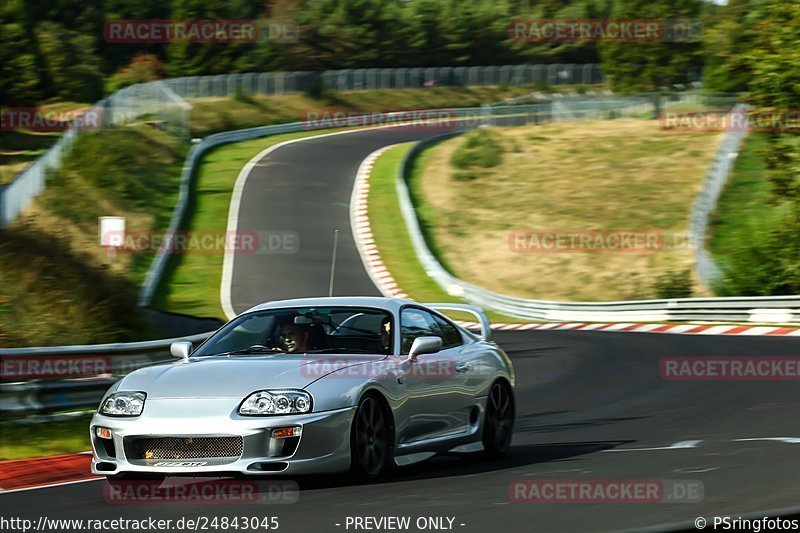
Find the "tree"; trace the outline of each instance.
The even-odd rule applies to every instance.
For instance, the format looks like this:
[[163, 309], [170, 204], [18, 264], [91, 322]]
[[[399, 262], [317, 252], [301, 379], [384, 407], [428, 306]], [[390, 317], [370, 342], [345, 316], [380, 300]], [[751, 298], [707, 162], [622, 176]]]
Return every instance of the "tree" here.
[[[796, 129], [768, 131], [768, 146], [764, 156], [767, 174], [772, 186], [772, 200], [775, 205], [788, 207], [787, 214], [740, 245], [732, 260], [726, 267], [723, 293], [754, 294], [796, 294], [800, 292], [800, 134]], [[750, 73], [748, 100], [758, 112], [795, 113], [800, 106], [800, 58], [795, 49], [800, 31], [800, 4], [771, 0], [761, 6], [758, 23], [753, 28], [752, 45], [741, 60]]]
[[60, 99], [82, 102], [92, 102], [101, 98], [103, 94], [103, 80], [99, 68], [99, 59], [94, 52], [92, 38], [67, 29], [55, 22], [44, 22], [37, 28], [37, 35], [48, 78], [52, 86], [51, 92]]
[[704, 21], [704, 33], [703, 40], [705, 59], [703, 75], [703, 84], [706, 89], [716, 92], [742, 92], [746, 90], [752, 74], [746, 58], [746, 52], [753, 47], [753, 30], [761, 16], [761, 11], [756, 8], [756, 4], [763, 3], [763, 0], [731, 0], [727, 6], [715, 6]]
[[[702, 61], [702, 45], [699, 41], [687, 40], [652, 42], [604, 41], [599, 44], [600, 55], [604, 72], [616, 90], [629, 91], [653, 91], [673, 84], [691, 81], [692, 71], [699, 71]], [[704, 5], [701, 0], [628, 0], [615, 2], [611, 18], [620, 19], [631, 19], [682, 20], [697, 21]]]
[[36, 56], [30, 51], [35, 48], [33, 42], [19, 24], [13, 23], [0, 24], [0, 105], [35, 105], [42, 97], [40, 69]]

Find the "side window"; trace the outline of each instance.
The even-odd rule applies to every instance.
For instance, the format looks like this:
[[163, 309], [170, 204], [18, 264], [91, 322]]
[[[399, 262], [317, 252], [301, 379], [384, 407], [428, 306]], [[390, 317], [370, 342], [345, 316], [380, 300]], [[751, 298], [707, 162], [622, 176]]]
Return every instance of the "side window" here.
[[462, 337], [455, 326], [438, 316], [434, 315], [435, 320], [443, 335], [443, 348], [452, 348], [461, 345], [463, 341]]
[[434, 318], [431, 314], [419, 309], [411, 308], [407, 308], [402, 311], [401, 318], [401, 350], [402, 354], [408, 354], [415, 338], [423, 336], [436, 336], [442, 338], [443, 336]]

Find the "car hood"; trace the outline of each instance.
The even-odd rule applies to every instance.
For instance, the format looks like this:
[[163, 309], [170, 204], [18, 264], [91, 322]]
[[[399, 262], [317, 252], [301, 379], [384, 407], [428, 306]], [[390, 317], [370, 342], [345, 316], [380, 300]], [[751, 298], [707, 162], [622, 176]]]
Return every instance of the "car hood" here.
[[358, 355], [310, 356], [278, 354], [263, 356], [217, 356], [192, 358], [170, 364], [157, 365], [137, 370], [122, 379], [118, 391], [132, 390], [145, 392], [149, 398], [242, 398], [248, 394], [261, 389], [301, 388], [334, 371], [354, 365], [385, 359], [385, 355]]

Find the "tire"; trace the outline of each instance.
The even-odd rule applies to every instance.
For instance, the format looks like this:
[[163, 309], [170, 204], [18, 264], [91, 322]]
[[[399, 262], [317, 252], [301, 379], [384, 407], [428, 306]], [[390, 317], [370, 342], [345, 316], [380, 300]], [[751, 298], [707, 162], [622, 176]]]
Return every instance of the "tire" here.
[[351, 426], [351, 474], [362, 480], [376, 480], [386, 468], [391, 460], [390, 425], [383, 408], [378, 399], [372, 395], [367, 395], [360, 401]]
[[509, 385], [503, 381], [496, 381], [492, 386], [487, 401], [482, 440], [484, 447], [484, 454], [487, 458], [494, 459], [505, 457], [509, 453], [513, 431], [515, 412], [515, 407], [513, 393]]

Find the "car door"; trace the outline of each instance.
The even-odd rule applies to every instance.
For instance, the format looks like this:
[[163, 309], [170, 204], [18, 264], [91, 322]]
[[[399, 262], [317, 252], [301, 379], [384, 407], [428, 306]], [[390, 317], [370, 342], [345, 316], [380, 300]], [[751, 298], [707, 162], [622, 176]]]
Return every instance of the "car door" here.
[[452, 376], [460, 396], [458, 410], [468, 413], [478, 403], [477, 398], [485, 395], [494, 373], [494, 365], [485, 348], [484, 344], [468, 338], [448, 319], [435, 313], [434, 317], [443, 335], [443, 346], [452, 354], [455, 373]]
[[399, 425], [398, 444], [402, 445], [424, 440], [466, 432], [468, 413], [463, 411], [465, 380], [464, 373], [457, 370], [456, 366], [462, 345], [449, 345], [434, 315], [426, 310], [418, 307], [406, 306], [401, 311], [400, 321], [401, 345], [401, 355], [407, 355], [414, 340], [422, 336], [437, 336], [443, 339], [443, 350], [434, 354], [421, 354], [416, 362], [406, 361], [402, 364], [403, 381], [407, 388], [407, 400], [403, 410], [406, 414], [406, 419]]

